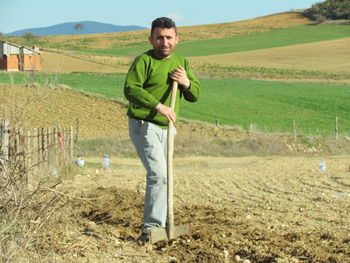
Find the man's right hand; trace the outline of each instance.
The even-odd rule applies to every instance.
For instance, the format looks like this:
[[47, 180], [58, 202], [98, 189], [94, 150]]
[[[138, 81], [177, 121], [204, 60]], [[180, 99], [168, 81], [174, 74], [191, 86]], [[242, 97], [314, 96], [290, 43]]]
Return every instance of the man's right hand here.
[[156, 108], [157, 112], [164, 116], [170, 121], [175, 122], [176, 120], [176, 112], [170, 107], [164, 105], [160, 103], [156, 106]]

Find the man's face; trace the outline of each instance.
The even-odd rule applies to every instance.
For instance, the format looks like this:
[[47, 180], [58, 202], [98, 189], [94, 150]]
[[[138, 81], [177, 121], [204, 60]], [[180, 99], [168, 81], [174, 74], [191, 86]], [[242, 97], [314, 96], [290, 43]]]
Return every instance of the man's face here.
[[149, 40], [153, 47], [153, 49], [156, 55], [160, 58], [169, 58], [176, 45], [178, 41], [178, 37], [175, 32], [174, 28], [164, 28], [156, 27], [153, 32], [149, 39]]

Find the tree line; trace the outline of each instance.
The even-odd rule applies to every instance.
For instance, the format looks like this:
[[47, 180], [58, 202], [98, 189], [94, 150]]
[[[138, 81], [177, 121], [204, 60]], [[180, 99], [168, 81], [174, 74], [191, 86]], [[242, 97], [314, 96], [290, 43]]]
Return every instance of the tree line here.
[[326, 1], [314, 4], [311, 8], [305, 10], [304, 13], [306, 16], [314, 20], [321, 22], [328, 19], [329, 20], [331, 20], [350, 19], [350, 0], [326, 0]]

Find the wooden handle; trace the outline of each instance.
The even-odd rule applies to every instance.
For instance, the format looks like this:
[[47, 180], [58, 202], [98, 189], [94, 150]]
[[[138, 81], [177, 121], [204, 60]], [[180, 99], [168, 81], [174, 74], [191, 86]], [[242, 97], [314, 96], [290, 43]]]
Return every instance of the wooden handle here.
[[170, 106], [173, 110], [175, 109], [175, 105], [177, 92], [178, 86], [178, 82], [174, 81], [173, 80], [172, 90], [171, 101]]
[[[174, 232], [174, 222], [173, 201], [173, 163], [174, 141], [174, 133], [173, 135], [174, 126], [173, 122], [169, 121], [168, 127], [167, 146], [167, 230], [169, 239], [173, 238]], [[178, 83], [175, 81], [173, 81], [171, 99], [171, 103], [170, 105], [173, 110], [175, 109], [176, 95], [178, 87]]]

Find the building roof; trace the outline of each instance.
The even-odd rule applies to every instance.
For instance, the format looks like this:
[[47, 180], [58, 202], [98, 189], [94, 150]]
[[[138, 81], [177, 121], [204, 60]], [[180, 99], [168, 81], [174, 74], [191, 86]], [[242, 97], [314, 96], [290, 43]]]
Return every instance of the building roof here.
[[21, 53], [26, 54], [32, 55], [33, 54], [38, 54], [40, 55], [39, 49], [35, 48], [36, 47], [30, 48], [24, 46], [20, 46], [9, 42], [4, 41], [0, 41], [0, 56], [4, 55], [17, 54]]

